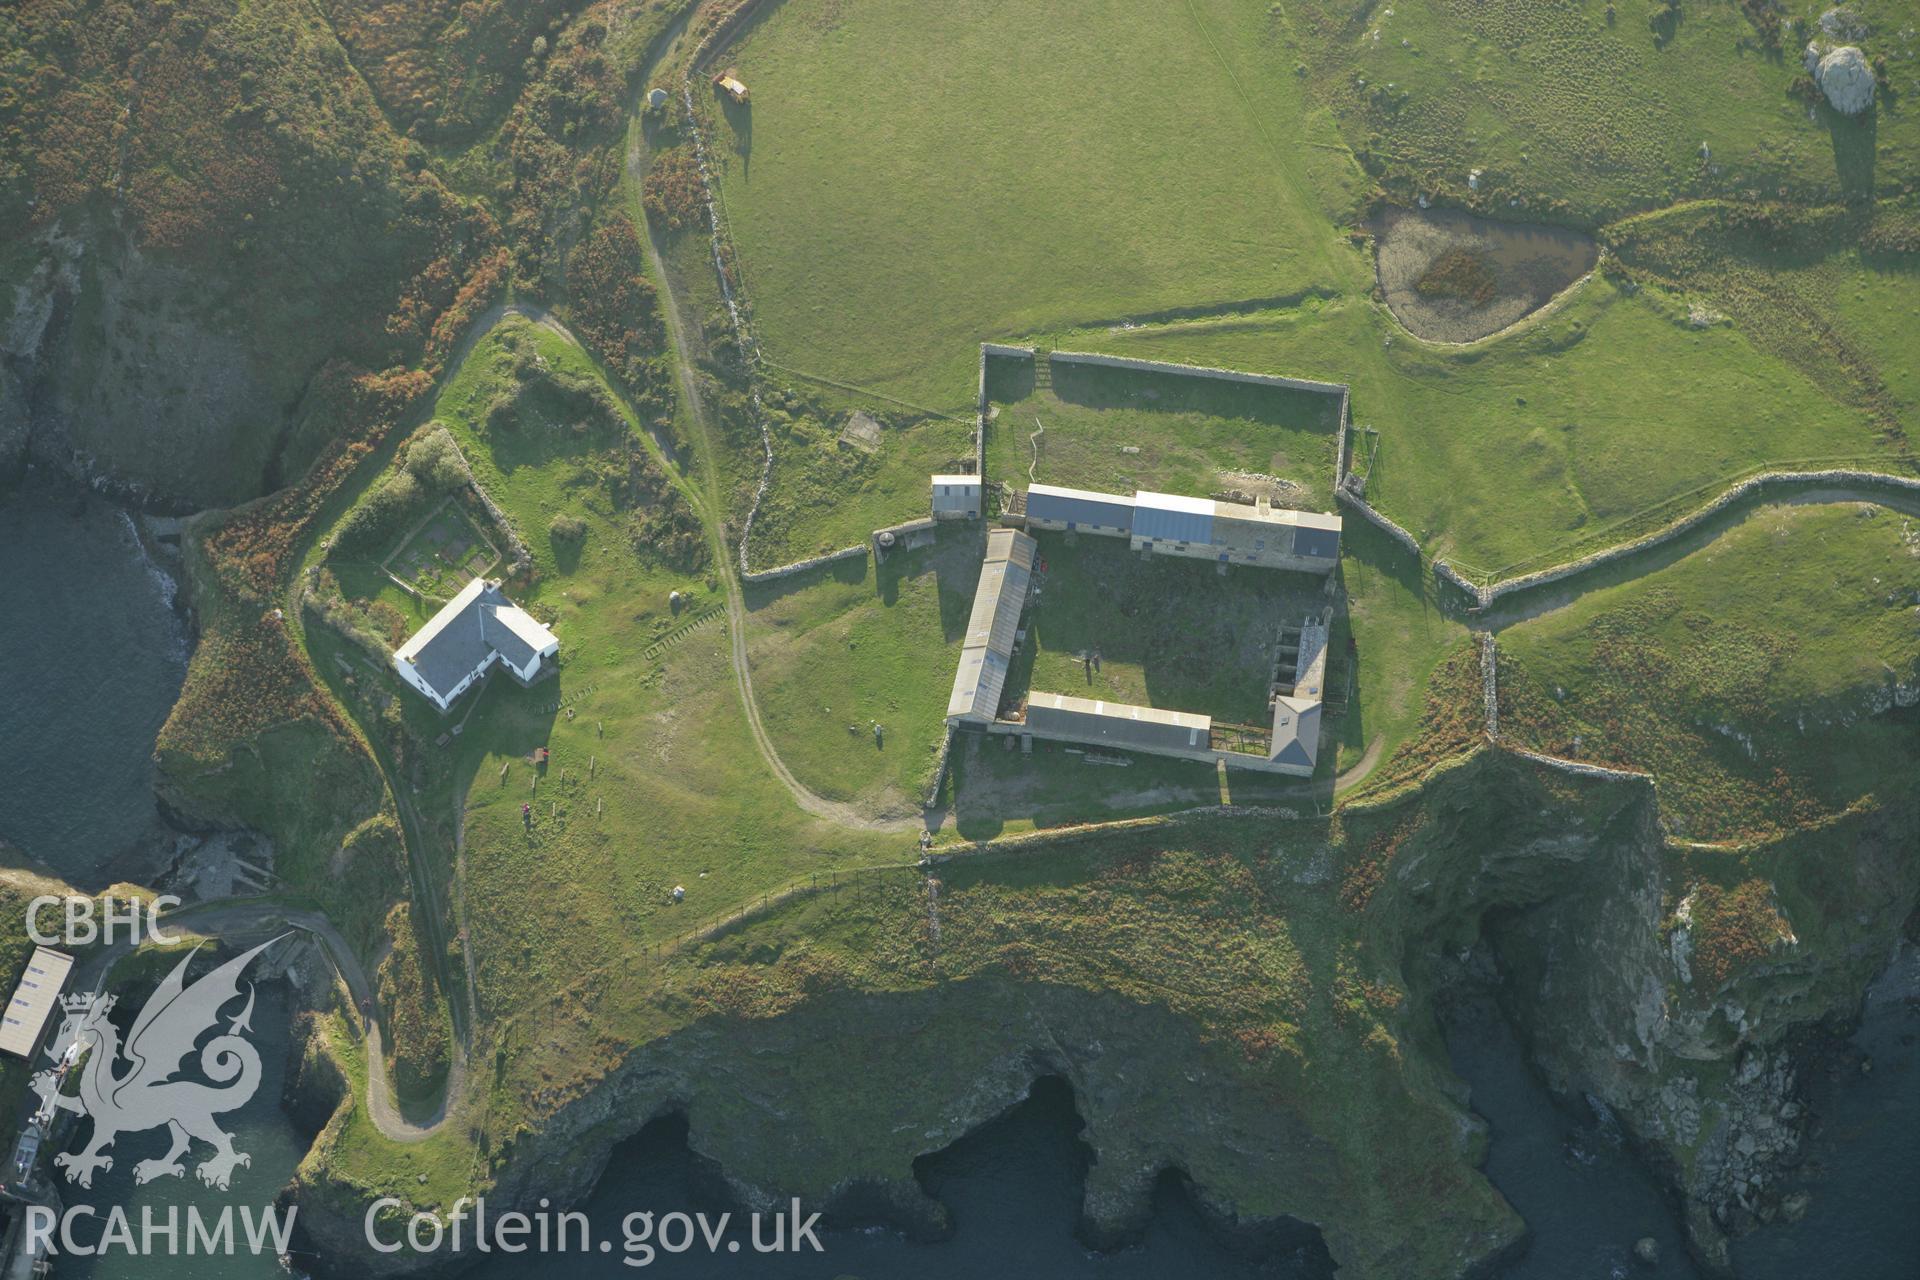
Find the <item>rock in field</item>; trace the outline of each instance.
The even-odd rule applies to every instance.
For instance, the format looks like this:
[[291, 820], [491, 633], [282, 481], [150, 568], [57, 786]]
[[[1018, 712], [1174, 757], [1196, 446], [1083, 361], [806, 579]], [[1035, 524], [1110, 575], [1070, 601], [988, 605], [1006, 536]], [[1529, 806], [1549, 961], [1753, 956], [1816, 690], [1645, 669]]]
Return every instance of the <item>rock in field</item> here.
[[[1845, 114], [1856, 115], [1866, 110], [1874, 100], [1875, 82], [1873, 72], [1860, 48], [1849, 45], [1829, 50], [1820, 55], [1814, 71], [1815, 78], [1823, 94], [1833, 108]], [[1809, 55], [1815, 53], [1815, 47], [1809, 45]]]

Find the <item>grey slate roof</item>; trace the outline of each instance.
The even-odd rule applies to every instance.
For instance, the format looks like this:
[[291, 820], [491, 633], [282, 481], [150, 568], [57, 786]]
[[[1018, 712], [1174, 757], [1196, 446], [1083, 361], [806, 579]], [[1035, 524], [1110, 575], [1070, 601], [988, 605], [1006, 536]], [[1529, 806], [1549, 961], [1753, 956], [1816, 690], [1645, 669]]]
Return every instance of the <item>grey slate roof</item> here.
[[1316, 763], [1322, 708], [1319, 698], [1307, 699], [1282, 696], [1275, 699], [1273, 728], [1269, 758], [1278, 762], [1310, 768]]
[[1340, 531], [1338, 527], [1331, 529], [1319, 528], [1301, 524], [1294, 529], [1293, 555], [1326, 559], [1337, 559], [1339, 550]]
[[1210, 499], [1198, 499], [1185, 496], [1142, 491], [1135, 495], [1132, 534], [1137, 537], [1204, 545], [1212, 545], [1215, 503]]
[[493, 582], [475, 578], [396, 652], [396, 658], [409, 663], [427, 684], [444, 698], [467, 676], [484, 666], [495, 653], [514, 666], [524, 668], [531, 657], [552, 642], [552, 634], [517, 607]]

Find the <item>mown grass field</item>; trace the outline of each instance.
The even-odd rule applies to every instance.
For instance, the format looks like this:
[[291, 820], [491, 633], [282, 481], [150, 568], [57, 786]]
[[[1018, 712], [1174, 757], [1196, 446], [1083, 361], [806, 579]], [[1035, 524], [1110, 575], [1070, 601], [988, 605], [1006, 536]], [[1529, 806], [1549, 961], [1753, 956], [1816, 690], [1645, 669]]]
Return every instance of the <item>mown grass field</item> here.
[[[936, 546], [892, 555], [876, 568], [870, 557], [749, 590], [749, 653], [763, 722], [787, 766], [810, 788], [831, 798], [853, 801], [878, 816], [916, 813], [946, 731], [944, 720], [960, 640], [970, 611], [984, 548], [984, 535], [977, 523], [942, 529]], [[870, 726], [877, 720], [885, 731], [877, 743]]]
[[1763, 508], [1707, 547], [1643, 578], [1589, 593], [1567, 607], [1501, 633], [1502, 733], [1542, 750], [1654, 772], [1668, 819], [1678, 832], [1697, 839], [1722, 840], [1781, 834], [1811, 825], [1881, 794], [1891, 796], [1913, 776], [1916, 753], [1912, 713], [1877, 714], [1893, 704], [1893, 684], [1920, 685], [1920, 518], [1860, 503], [1831, 506]]
[[975, 341], [1057, 326], [1318, 290], [1354, 279], [1315, 192], [1336, 191], [1342, 174], [1301, 139], [1339, 146], [1326, 117], [1310, 119], [1294, 82], [1243, 62], [1232, 72], [1220, 59], [1265, 58], [1269, 30], [1220, 3], [1144, 8], [1118, 0], [1084, 0], [1065, 11], [995, 0], [967, 0], [934, 8], [899, 0], [843, 5], [821, 0], [790, 0], [770, 12], [727, 55], [754, 93], [750, 108], [713, 109], [725, 202], [766, 354], [786, 365], [949, 410], [970, 405]]
[[1024, 490], [1032, 481], [1127, 494], [1143, 488], [1203, 497], [1230, 491], [1273, 498], [1280, 504], [1325, 510], [1331, 507], [1339, 401], [1327, 394], [1193, 377], [1050, 361], [1047, 387], [1036, 387], [1033, 362], [995, 356], [988, 363], [988, 392], [995, 414], [988, 430], [986, 474], [993, 480]]

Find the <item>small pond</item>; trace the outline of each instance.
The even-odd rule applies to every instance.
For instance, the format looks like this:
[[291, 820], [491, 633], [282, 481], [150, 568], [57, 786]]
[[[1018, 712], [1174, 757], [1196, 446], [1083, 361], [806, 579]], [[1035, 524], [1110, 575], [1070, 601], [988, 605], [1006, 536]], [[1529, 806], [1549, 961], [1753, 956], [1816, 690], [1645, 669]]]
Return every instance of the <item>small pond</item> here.
[[1579, 231], [1545, 225], [1496, 222], [1457, 210], [1416, 210], [1387, 208], [1373, 220], [1377, 278], [1391, 312], [1415, 336], [1435, 342], [1463, 343], [1491, 335], [1533, 312], [1590, 271], [1598, 260], [1596, 241]]

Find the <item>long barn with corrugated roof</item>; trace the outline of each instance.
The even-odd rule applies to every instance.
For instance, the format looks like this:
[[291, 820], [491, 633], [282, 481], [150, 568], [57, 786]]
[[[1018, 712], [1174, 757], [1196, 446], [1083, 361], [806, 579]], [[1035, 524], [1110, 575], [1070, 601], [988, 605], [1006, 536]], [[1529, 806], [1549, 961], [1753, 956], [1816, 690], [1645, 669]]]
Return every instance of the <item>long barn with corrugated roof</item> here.
[[1031, 537], [1011, 529], [995, 529], [988, 534], [986, 554], [975, 594], [947, 712], [948, 724], [987, 724], [997, 718], [1038, 546]]

